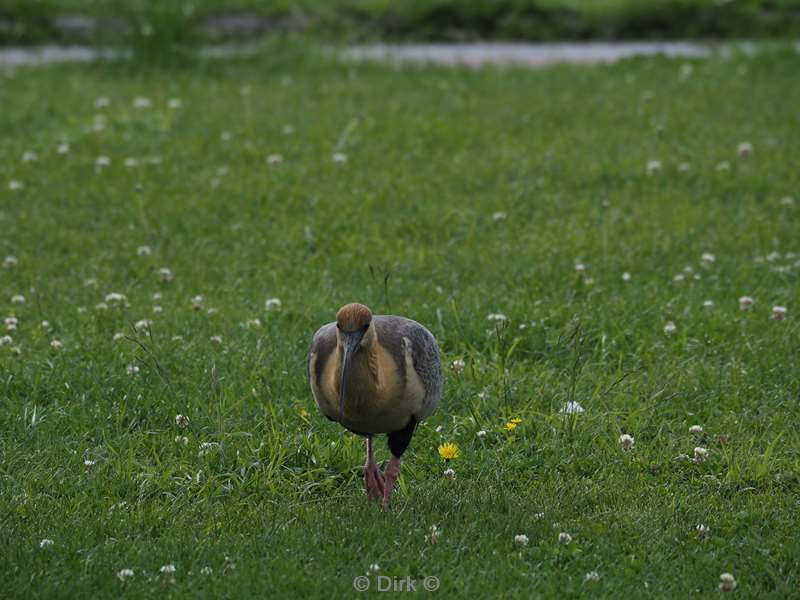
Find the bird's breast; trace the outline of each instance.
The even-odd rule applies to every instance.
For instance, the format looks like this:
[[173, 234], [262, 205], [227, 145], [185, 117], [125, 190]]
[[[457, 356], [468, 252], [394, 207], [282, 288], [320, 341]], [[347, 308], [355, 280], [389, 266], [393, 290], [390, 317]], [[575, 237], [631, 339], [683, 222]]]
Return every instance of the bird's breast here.
[[349, 429], [365, 433], [387, 433], [399, 430], [406, 426], [411, 416], [420, 409], [421, 401], [417, 393], [409, 393], [415, 386], [409, 384], [408, 370], [401, 368], [390, 354], [379, 346], [371, 350], [362, 349], [355, 357], [351, 366], [346, 387], [347, 391], [342, 416], [338, 415], [339, 386], [341, 374], [341, 360], [331, 362], [335, 364], [325, 382], [325, 395], [333, 404], [332, 409], [340, 423]]

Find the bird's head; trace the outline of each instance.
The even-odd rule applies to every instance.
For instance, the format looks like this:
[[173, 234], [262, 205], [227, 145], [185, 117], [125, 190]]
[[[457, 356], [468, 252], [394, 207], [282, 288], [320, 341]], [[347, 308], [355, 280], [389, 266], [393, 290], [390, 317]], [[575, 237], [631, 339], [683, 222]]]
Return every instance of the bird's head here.
[[358, 303], [352, 303], [341, 307], [337, 313], [337, 342], [343, 353], [339, 397], [340, 416], [342, 415], [346, 394], [347, 381], [354, 356], [359, 350], [372, 322], [372, 314], [368, 307]]
[[372, 314], [369, 308], [363, 304], [355, 303], [351, 303], [341, 307], [337, 313], [336, 319], [337, 321], [337, 327], [341, 333], [358, 331], [367, 328], [372, 320]]

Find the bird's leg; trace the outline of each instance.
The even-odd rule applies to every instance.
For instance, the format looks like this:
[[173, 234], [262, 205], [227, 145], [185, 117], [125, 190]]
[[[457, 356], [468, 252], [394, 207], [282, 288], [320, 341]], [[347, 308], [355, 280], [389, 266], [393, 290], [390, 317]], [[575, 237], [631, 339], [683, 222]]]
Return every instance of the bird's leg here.
[[384, 511], [389, 508], [394, 485], [399, 475], [400, 469], [400, 458], [406, 450], [410, 442], [412, 436], [417, 424], [416, 418], [412, 416], [409, 420], [408, 424], [402, 429], [388, 434], [388, 445], [392, 456], [384, 471], [385, 481], [384, 481], [383, 504]]
[[365, 465], [365, 486], [369, 502], [374, 501], [378, 502], [384, 495], [384, 477], [374, 460], [373, 447], [373, 440], [372, 436], [367, 436], [366, 440], [367, 452], [367, 461]]
[[393, 455], [385, 468], [384, 473], [385, 478], [383, 492], [383, 509], [385, 510], [389, 508], [394, 485], [399, 475], [400, 469], [400, 458]]

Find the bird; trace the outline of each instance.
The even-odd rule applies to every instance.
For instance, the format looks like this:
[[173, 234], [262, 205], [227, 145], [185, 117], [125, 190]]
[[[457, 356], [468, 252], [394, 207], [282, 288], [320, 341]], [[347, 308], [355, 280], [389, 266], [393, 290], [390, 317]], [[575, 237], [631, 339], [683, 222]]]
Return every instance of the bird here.
[[[432, 414], [439, 404], [443, 388], [443, 379], [439, 348], [435, 338], [427, 328], [415, 321], [401, 316], [387, 315], [373, 315], [368, 307], [358, 302], [341, 306], [336, 315], [336, 321], [323, 325], [314, 334], [308, 354], [307, 373], [312, 394], [321, 413], [330, 420], [338, 423], [348, 430], [366, 438], [366, 462], [364, 468], [364, 481], [368, 502], [380, 503], [384, 510], [389, 509], [394, 486], [400, 472], [401, 460], [419, 423]], [[386, 433], [391, 457], [382, 473], [374, 460], [373, 437]]]

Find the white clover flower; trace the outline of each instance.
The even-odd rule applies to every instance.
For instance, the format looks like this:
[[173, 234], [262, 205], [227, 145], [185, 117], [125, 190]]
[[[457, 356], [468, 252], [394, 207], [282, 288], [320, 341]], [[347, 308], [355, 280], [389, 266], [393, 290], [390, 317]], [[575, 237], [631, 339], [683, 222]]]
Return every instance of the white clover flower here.
[[56, 339], [53, 339], [50, 343], [50, 345], [53, 349], [58, 350], [62, 349], [63, 348], [63, 344], [60, 340]]
[[492, 214], [492, 219], [496, 222], [502, 221], [506, 219], [507, 217], [507, 213], [502, 211], [497, 211]]
[[737, 586], [737, 583], [733, 575], [729, 573], [724, 573], [720, 575], [719, 590], [723, 592], [731, 592], [735, 590]]
[[162, 297], [162, 293], [160, 292], [156, 292], [152, 294], [151, 298], [155, 301], [157, 301], [161, 299]]
[[794, 206], [794, 200], [791, 196], [786, 196], [781, 198], [779, 202], [781, 206], [785, 207], [786, 208], [790, 208]]
[[629, 282], [631, 279], [631, 274], [628, 272], [623, 272], [622, 276], [622, 280], [625, 282]]
[[427, 540], [433, 545], [438, 544], [438, 538], [440, 531], [439, 527], [434, 523], [430, 528], [430, 535], [426, 537], [426, 541]]
[[695, 527], [695, 530], [699, 538], [703, 539], [704, 538], [709, 534], [709, 528], [703, 524], [700, 524]]
[[579, 414], [584, 412], [584, 408], [576, 401], [570, 401], [565, 403], [560, 410], [560, 413], [570, 415], [575, 414]]
[[213, 574], [213, 570], [210, 566], [205, 566], [201, 568], [200, 573], [205, 576], [209, 576]]
[[266, 300], [265, 305], [265, 309], [268, 311], [277, 311], [281, 309], [282, 305], [281, 300], [277, 298], [271, 298]]
[[466, 362], [462, 359], [454, 359], [451, 364], [451, 369], [457, 374], [462, 373], [466, 366]]
[[102, 155], [95, 158], [95, 166], [98, 171], [111, 165], [111, 159], [106, 156]]
[[84, 287], [91, 288], [97, 288], [98, 284], [96, 279], [94, 278], [88, 278], [83, 281], [83, 283]]
[[157, 272], [161, 283], [169, 283], [174, 279], [174, 275], [172, 271], [168, 268], [162, 267]]
[[96, 99], [94, 104], [95, 108], [99, 108], [98, 109], [107, 107], [109, 104], [109, 98], [105, 96], [101, 96]]
[[124, 582], [130, 578], [134, 577], [134, 573], [133, 569], [128, 568], [124, 568], [117, 572], [117, 576], [120, 580]]
[[138, 374], [140, 370], [138, 366], [134, 364], [129, 364], [126, 368], [127, 375], [132, 377]]
[[142, 319], [134, 323], [134, 327], [135, 331], [139, 334], [146, 334], [150, 329], [152, 325], [152, 321], [148, 319]]
[[10, 346], [13, 342], [13, 338], [9, 335], [5, 335], [0, 337], [0, 347], [6, 346]]
[[708, 450], [703, 447], [696, 447], [694, 450], [694, 459], [693, 459], [696, 464], [701, 464], [705, 462], [708, 456]]
[[634, 444], [634, 437], [628, 434], [622, 434], [619, 439], [623, 452], [629, 452], [633, 448]]
[[518, 545], [526, 545], [529, 543], [529, 539], [527, 535], [523, 534], [519, 534], [514, 537], [514, 543]]
[[484, 430], [480, 430], [475, 434], [480, 438], [484, 438], [487, 434], [488, 433]]
[[194, 296], [191, 300], [191, 306], [194, 311], [198, 311], [202, 310], [203, 306], [203, 296], [197, 295], [199, 296]]
[[676, 282], [681, 282], [685, 280], [685, 276], [683, 273], [679, 273], [674, 276], [673, 279]]
[[132, 168], [136, 168], [139, 164], [139, 160], [133, 157], [129, 157], [124, 160], [124, 165], [125, 167], [130, 169]]
[[18, 294], [11, 297], [11, 303], [14, 304], [24, 304], [25, 302], [25, 297], [21, 295]]
[[701, 257], [701, 264], [704, 268], [709, 269], [713, 266], [716, 261], [716, 258], [714, 254], [708, 252], [704, 252]]
[[704, 432], [704, 428], [700, 425], [694, 425], [689, 428], [689, 431], [692, 435], [697, 436], [702, 436]]
[[369, 571], [376, 572], [380, 570], [380, 566], [376, 563], [373, 563], [369, 565]]
[[184, 429], [188, 427], [190, 423], [190, 420], [188, 416], [181, 414], [177, 414], [175, 418], [175, 422], [177, 426]]
[[443, 475], [448, 478], [453, 479], [457, 476], [455, 472], [452, 468], [448, 468], [444, 471]]
[[63, 155], [69, 153], [70, 149], [70, 147], [68, 143], [64, 142], [60, 143], [57, 147], [57, 153], [61, 155]]
[[507, 324], [508, 320], [507, 315], [500, 313], [491, 313], [486, 316], [487, 320], [492, 322], [498, 326], [503, 326]]
[[668, 321], [664, 326], [663, 330], [666, 335], [672, 335], [676, 333], [677, 329], [676, 325], [672, 321]]
[[730, 168], [730, 163], [727, 161], [723, 161], [719, 163], [715, 166], [715, 170], [718, 172], [729, 172], [731, 167]]
[[218, 309], [216, 308], [210, 307], [212, 308], [208, 308], [206, 312], [207, 312], [208, 315], [214, 315], [218, 313]]
[[586, 573], [584, 577], [584, 581], [589, 582], [596, 582], [600, 580], [600, 576], [598, 572], [596, 571], [591, 571]]
[[210, 337], [210, 341], [215, 344], [220, 345], [222, 344], [223, 340], [222, 336], [220, 335], [215, 335]]
[[45, 549], [54, 545], [54, 541], [52, 539], [46, 538], [41, 540], [39, 546], [41, 549]]
[[277, 166], [283, 163], [283, 158], [281, 154], [270, 154], [267, 158], [267, 163], [271, 166]]
[[175, 578], [176, 567], [172, 564], [168, 564], [161, 567], [160, 572], [163, 576], [165, 580], [170, 583], [175, 583], [176, 579]]
[[662, 164], [660, 160], [651, 160], [647, 162], [646, 169], [646, 173], [649, 175], [654, 175], [660, 173], [662, 170]]
[[120, 332], [116, 333], [115, 333], [112, 339], [115, 342], [125, 338], [125, 334]]
[[246, 323], [246, 327], [250, 329], [256, 328], [260, 328], [262, 325], [261, 319], [255, 318], [253, 319], [249, 319]]
[[754, 302], [753, 298], [749, 296], [743, 296], [739, 298], [739, 304], [740, 310], [744, 311], [749, 310], [752, 306]]
[[150, 108], [152, 104], [151, 100], [149, 98], [140, 96], [134, 98], [133, 103], [133, 107], [137, 109], [143, 109]]
[[189, 440], [187, 436], [183, 436], [177, 435], [174, 440], [176, 444], [183, 444], [184, 446], [188, 445]]
[[786, 307], [780, 306], [773, 306], [772, 311], [772, 317], [774, 320], [783, 321], [786, 317], [787, 311]]
[[560, 544], [567, 545], [572, 542], [572, 537], [569, 533], [565, 532], [561, 532], [560, 534], [559, 532], [558, 540]]
[[211, 453], [219, 444], [215, 442], [202, 442], [199, 447], [198, 456], [202, 457], [207, 455]]
[[748, 142], [741, 142], [737, 147], [737, 154], [739, 158], [747, 158], [751, 156], [753, 152], [753, 145]]
[[18, 180], [11, 180], [8, 185], [8, 189], [11, 191], [18, 191], [23, 189], [24, 187], [24, 183]]
[[91, 471], [94, 467], [96, 465], [96, 461], [90, 460], [86, 459], [88, 460], [84, 460], [84, 463], [83, 463], [85, 471]]
[[582, 277], [585, 273], [586, 269], [585, 265], [582, 263], [576, 263], [574, 267], [575, 272], [578, 277]]
[[170, 110], [177, 110], [181, 108], [182, 108], [183, 104], [182, 105], [182, 100], [177, 98], [173, 98], [168, 101], [167, 105]]
[[346, 154], [339, 152], [337, 152], [333, 154], [332, 159], [334, 163], [339, 164], [343, 164], [347, 162], [348, 158]]
[[780, 259], [782, 257], [781, 256], [780, 252], [775, 251], [771, 252], [765, 257], [768, 262], [774, 262]]
[[153, 313], [159, 314], [163, 312], [163, 307], [159, 305], [154, 305], [152, 311], [153, 309]]
[[6, 269], [11, 270], [17, 267], [18, 263], [18, 259], [13, 255], [9, 255], [5, 257], [3, 263], [3, 267]]
[[4, 321], [5, 322], [6, 330], [9, 331], [13, 331], [17, 329], [18, 321], [19, 320], [15, 317], [6, 317]]
[[705, 300], [703, 303], [703, 307], [708, 308], [709, 308], [713, 307], [714, 303], [712, 300]]
[[26, 163], [31, 162], [38, 160], [38, 154], [34, 151], [27, 151], [23, 154], [22, 159], [22, 161]]

